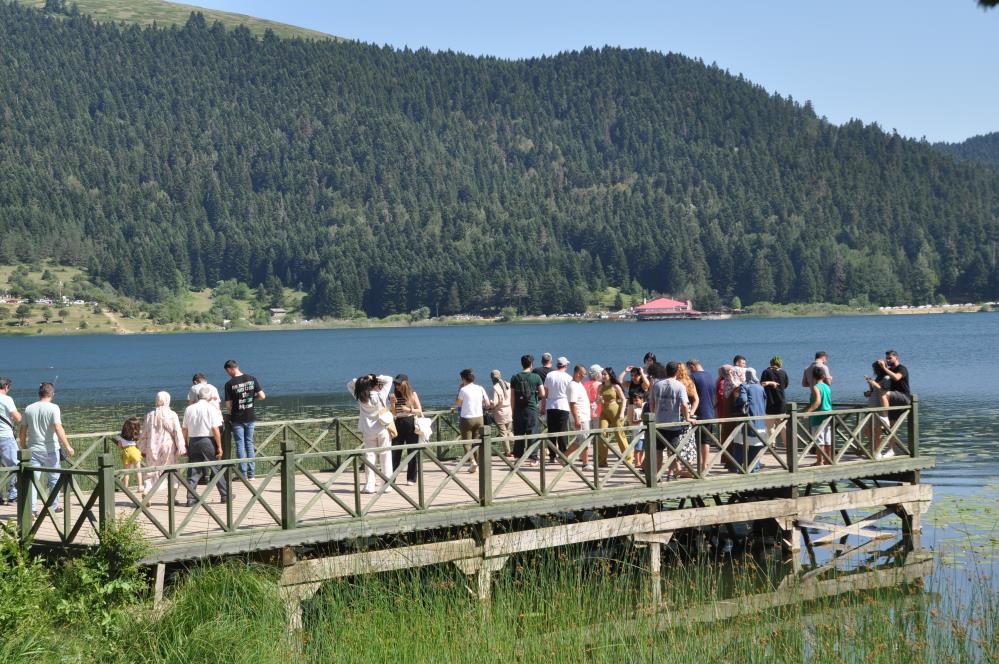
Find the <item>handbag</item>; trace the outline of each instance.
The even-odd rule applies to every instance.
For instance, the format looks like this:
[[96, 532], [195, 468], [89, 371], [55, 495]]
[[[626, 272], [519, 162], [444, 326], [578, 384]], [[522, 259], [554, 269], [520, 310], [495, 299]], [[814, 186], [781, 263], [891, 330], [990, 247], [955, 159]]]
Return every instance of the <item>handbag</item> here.
[[387, 407], [383, 407], [377, 414], [377, 419], [385, 428], [388, 432], [391, 438], [397, 437], [398, 433], [395, 423], [394, 415], [392, 413]]

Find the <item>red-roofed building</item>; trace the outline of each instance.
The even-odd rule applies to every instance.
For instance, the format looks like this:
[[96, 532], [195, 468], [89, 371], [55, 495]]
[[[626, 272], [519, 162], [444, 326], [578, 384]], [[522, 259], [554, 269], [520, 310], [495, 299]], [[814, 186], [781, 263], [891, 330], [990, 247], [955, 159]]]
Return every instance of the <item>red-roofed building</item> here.
[[701, 317], [702, 313], [694, 309], [690, 301], [685, 302], [663, 297], [650, 301], [633, 309], [634, 314], [638, 320], [697, 319]]

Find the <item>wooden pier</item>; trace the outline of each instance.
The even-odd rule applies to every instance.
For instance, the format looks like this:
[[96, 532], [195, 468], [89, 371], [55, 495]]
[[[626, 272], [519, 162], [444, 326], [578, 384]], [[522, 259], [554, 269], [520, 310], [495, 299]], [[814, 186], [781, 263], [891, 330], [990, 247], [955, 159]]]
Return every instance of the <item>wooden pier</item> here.
[[[475, 578], [480, 598], [489, 599], [490, 575], [515, 553], [624, 536], [648, 546], [650, 578], [658, 579], [662, 546], [678, 531], [743, 522], [767, 522], [779, 533], [790, 559], [800, 561], [803, 539], [806, 548], [861, 537], [875, 542], [883, 538], [882, 519], [897, 518], [911, 546], [917, 549], [921, 518], [932, 497], [931, 487], [920, 483], [920, 472], [935, 462], [920, 452], [918, 398], [910, 406], [889, 408], [891, 424], [883, 429], [881, 408], [837, 408], [828, 419], [833, 451], [826, 457], [808, 426], [808, 418], [792, 405], [786, 415], [770, 416], [771, 432], [755, 431], [749, 417], [698, 422], [698, 438], [710, 446], [708, 456], [686, 464], [664, 434], [677, 425], [642, 425], [590, 432], [585, 442], [593, 449], [618, 430], [630, 441], [626, 450], [609, 445], [607, 466], [583, 470], [579, 450], [565, 455], [547, 434], [520, 437], [528, 448], [520, 459], [502, 454], [504, 440], [488, 432], [466, 450], [448, 413], [433, 413], [435, 437], [424, 444], [397, 447], [403, 458], [391, 475], [379, 475], [379, 489], [373, 495], [361, 492], [368, 463], [355, 427], [356, 417], [257, 423], [256, 478], [248, 479], [240, 472], [238, 459], [167, 466], [149, 495], [140, 499], [134, 478], [129, 489], [114, 443], [114, 431], [70, 436], [78, 455], [59, 470], [58, 495], [42, 499], [34, 516], [27, 496], [32, 485], [42, 491], [44, 469], [32, 469], [24, 451], [18, 467], [0, 469], [0, 481], [15, 476], [20, 491], [17, 505], [0, 506], [0, 520], [16, 521], [19, 535], [38, 549], [71, 550], [95, 544], [102, 525], [122, 516], [136, 521], [151, 544], [146, 563], [158, 566], [157, 582], [161, 589], [163, 563], [240, 554], [270, 554], [285, 567], [280, 581], [296, 625], [299, 601], [312, 595], [324, 579], [449, 562]], [[195, 488], [196, 505], [185, 507], [187, 470], [212, 465], [218, 474], [206, 484]], [[640, 468], [629, 462], [641, 436], [665, 449], [663, 466], [657, 468], [651, 454]], [[418, 481], [405, 483], [409, 460], [418, 460]], [[674, 460], [688, 478], [669, 480], [667, 471]], [[223, 476], [231, 487], [226, 498], [220, 501], [217, 483]], [[469, 473], [474, 453], [489, 461]], [[528, 461], [534, 452], [542, 458], [537, 466]], [[744, 444], [749, 454], [735, 453]]]

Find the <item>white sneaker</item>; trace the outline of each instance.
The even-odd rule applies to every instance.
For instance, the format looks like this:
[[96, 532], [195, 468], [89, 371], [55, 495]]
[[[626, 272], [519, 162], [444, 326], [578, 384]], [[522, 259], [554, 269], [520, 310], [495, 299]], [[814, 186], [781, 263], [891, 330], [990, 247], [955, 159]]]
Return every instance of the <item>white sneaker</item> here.
[[589, 471], [593, 470], [593, 465], [589, 463], [586, 463], [581, 469], [585, 471]]
[[360, 491], [361, 493], [366, 494], [371, 494], [376, 493], [376, 488], [364, 486]]
[[895, 456], [895, 452], [894, 450], [889, 448], [888, 450], [883, 453], [882, 458], [890, 458]]

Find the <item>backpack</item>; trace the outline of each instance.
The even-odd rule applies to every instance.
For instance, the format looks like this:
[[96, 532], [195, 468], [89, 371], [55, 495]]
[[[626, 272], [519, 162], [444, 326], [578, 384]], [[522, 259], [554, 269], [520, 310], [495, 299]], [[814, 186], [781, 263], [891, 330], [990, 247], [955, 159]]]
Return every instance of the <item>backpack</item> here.
[[531, 385], [524, 377], [519, 374], [513, 378], [515, 382], [512, 383], [515, 402], [518, 407], [527, 407], [530, 403], [532, 398], [536, 393], [532, 394]]

